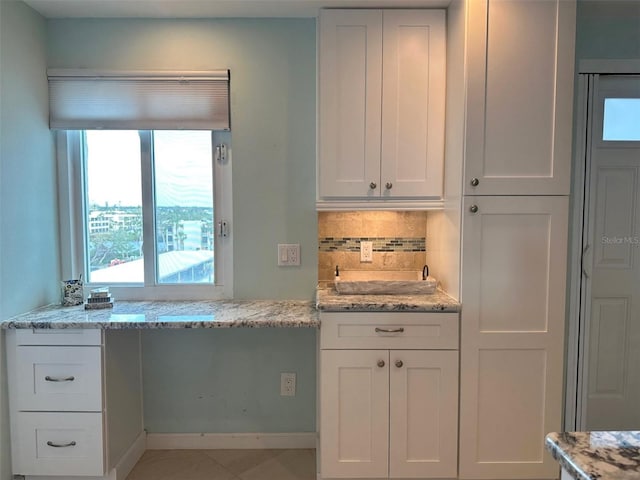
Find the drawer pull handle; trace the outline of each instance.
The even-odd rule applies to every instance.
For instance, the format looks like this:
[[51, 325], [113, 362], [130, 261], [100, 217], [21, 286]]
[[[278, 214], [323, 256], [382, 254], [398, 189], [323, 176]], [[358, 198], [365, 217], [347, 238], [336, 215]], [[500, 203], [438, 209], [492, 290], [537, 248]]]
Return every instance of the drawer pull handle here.
[[398, 368], [400, 368], [404, 365], [403, 364], [402, 360], [398, 360], [395, 362], [395, 366]]
[[384, 360], [378, 360], [377, 365], [377, 366], [381, 368], [385, 366], [385, 364]]
[[394, 329], [385, 329], [377, 327], [375, 328], [375, 332], [380, 333], [400, 333], [404, 332], [404, 328], [402, 327], [401, 327]]
[[47, 445], [53, 447], [58, 448], [62, 448], [76, 446], [76, 442], [74, 441], [72, 441], [66, 444], [58, 444], [54, 443], [51, 441], [47, 441]]
[[74, 381], [76, 377], [72, 376], [61, 378], [57, 377], [45, 376], [45, 380], [51, 382], [67, 382]]

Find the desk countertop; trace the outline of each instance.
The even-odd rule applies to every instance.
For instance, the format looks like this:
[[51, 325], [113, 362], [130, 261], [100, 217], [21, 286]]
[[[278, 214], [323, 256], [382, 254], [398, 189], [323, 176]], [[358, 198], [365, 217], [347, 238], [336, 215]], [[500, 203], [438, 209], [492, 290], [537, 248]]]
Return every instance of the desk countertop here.
[[219, 301], [116, 301], [113, 308], [101, 310], [85, 310], [83, 306], [63, 307], [59, 305], [51, 305], [11, 318], [0, 323], [0, 328], [7, 329], [31, 328], [46, 329], [64, 329], [87, 328], [110, 329], [167, 329], [237, 327], [257, 328], [262, 327], [306, 327], [317, 328], [319, 324], [317, 312], [312, 301], [257, 300], [237, 301], [223, 300]]
[[578, 480], [640, 480], [640, 431], [595, 431], [593, 432], [579, 432], [549, 433], [546, 438], [546, 447], [569, 475]]

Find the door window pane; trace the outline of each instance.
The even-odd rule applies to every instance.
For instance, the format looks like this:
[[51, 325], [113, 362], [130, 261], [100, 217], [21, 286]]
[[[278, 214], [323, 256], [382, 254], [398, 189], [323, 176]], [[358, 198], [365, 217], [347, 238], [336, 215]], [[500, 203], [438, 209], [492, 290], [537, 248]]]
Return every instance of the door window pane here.
[[214, 283], [214, 232], [213, 171], [211, 131], [155, 131], [153, 143], [155, 179], [156, 248], [158, 261], [157, 282], [162, 284], [171, 283]]
[[605, 98], [604, 103], [603, 136], [603, 141], [640, 141], [640, 98]]
[[137, 131], [86, 131], [85, 137], [86, 145], [85, 171], [86, 179], [86, 217], [85, 222], [87, 247], [88, 283], [144, 283], [144, 271], [142, 247], [142, 206], [140, 152], [140, 139]]

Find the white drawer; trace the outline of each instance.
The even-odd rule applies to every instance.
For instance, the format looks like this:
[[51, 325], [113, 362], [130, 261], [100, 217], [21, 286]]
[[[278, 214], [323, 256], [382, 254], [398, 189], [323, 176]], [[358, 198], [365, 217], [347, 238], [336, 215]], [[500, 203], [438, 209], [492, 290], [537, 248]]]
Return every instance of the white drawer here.
[[17, 430], [13, 436], [12, 452], [13, 470], [14, 474], [29, 475], [100, 476], [104, 474], [102, 413], [66, 413], [18, 412], [16, 422]]
[[15, 329], [16, 345], [102, 345], [102, 332], [98, 329]]
[[459, 342], [458, 335], [458, 313], [387, 312], [348, 312], [344, 313], [326, 312], [320, 312], [321, 349], [430, 349], [457, 350]]
[[18, 346], [15, 350], [15, 381], [14, 385], [16, 402], [15, 409], [23, 411], [29, 410], [48, 411], [93, 411], [100, 412], [102, 408], [102, 385], [101, 364], [102, 348], [98, 346]]

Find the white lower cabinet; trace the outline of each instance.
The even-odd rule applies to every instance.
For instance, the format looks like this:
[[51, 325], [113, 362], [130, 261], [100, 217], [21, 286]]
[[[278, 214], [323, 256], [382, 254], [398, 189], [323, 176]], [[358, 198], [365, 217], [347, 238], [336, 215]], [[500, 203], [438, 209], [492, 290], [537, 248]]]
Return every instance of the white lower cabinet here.
[[[43, 329], [39, 330], [9, 330], [6, 334], [11, 433], [12, 472], [28, 479], [70, 478], [99, 480], [125, 478], [129, 468], [145, 448], [142, 418], [139, 333], [135, 331], [120, 331], [102, 332], [96, 329]], [[120, 388], [126, 385], [126, 392]]]
[[[436, 333], [429, 339], [423, 337], [423, 349], [433, 342], [442, 344], [450, 340], [457, 342], [458, 314], [407, 313], [390, 314], [376, 313], [321, 314], [320, 394], [320, 473], [323, 478], [455, 478], [457, 473], [458, 377], [458, 350], [403, 349], [404, 325], [413, 323], [446, 325], [445, 331], [450, 331], [451, 339], [443, 339]], [[376, 349], [329, 349], [322, 347], [334, 344], [328, 336], [346, 326], [352, 327], [359, 323], [369, 326], [374, 336], [355, 328], [360, 334], [352, 339], [358, 347], [368, 338]], [[385, 338], [394, 348], [385, 349], [379, 347]], [[415, 339], [404, 337], [410, 346]]]
[[460, 414], [460, 479], [558, 479], [558, 464], [543, 447], [546, 433], [562, 430], [565, 314], [568, 207], [568, 198], [551, 196], [483, 197], [465, 198], [463, 249], [464, 257], [462, 284], [463, 308], [461, 317]]

